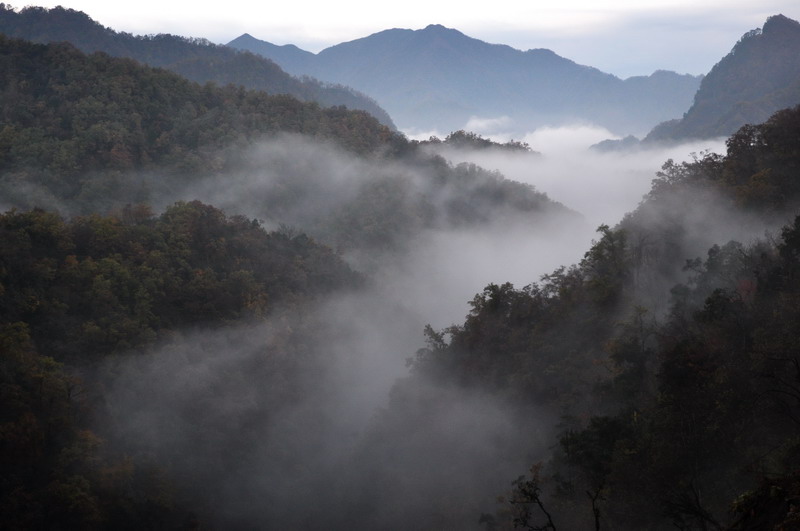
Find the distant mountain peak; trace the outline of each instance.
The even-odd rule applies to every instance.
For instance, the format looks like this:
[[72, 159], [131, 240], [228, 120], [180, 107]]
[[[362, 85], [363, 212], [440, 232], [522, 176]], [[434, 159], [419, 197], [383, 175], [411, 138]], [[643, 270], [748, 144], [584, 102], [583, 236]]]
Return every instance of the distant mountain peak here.
[[451, 37], [468, 37], [461, 32], [455, 29], [444, 26], [440, 24], [430, 24], [421, 30], [416, 30], [420, 33], [427, 35]]
[[553, 58], [563, 59], [569, 61], [569, 60], [564, 58], [560, 56], [552, 50], [547, 48], [531, 48], [522, 53], [532, 55], [547, 56]]
[[300, 56], [274, 46], [245, 44], [244, 48], [263, 54], [296, 75], [307, 74], [322, 79], [351, 86], [374, 97], [387, 108], [402, 127], [424, 130], [455, 131], [463, 128], [474, 117], [509, 117], [509, 127], [519, 136], [539, 125], [584, 120], [604, 126], [619, 134], [632, 132], [642, 134], [656, 123], [684, 112], [690, 105], [699, 83], [696, 77], [665, 74], [627, 82], [588, 66], [579, 65], [551, 50], [542, 48], [523, 51], [504, 44], [489, 43], [437, 22], [413, 29], [395, 27], [326, 48], [318, 53]]
[[767, 18], [762, 28], [752, 30], [744, 34], [729, 53], [719, 61], [703, 79], [692, 106], [681, 119], [661, 123], [647, 135], [644, 142], [729, 136], [746, 123], [754, 124], [764, 122], [779, 109], [796, 106], [800, 101], [800, 23], [783, 15], [775, 15]]

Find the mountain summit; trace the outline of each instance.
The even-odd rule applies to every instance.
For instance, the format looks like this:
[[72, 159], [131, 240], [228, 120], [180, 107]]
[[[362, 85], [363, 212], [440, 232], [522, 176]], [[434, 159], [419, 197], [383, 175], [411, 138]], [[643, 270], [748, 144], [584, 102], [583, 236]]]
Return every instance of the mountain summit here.
[[800, 104], [800, 23], [779, 14], [768, 18], [761, 29], [755, 29], [743, 35], [728, 55], [718, 62], [703, 80], [691, 106], [682, 119], [660, 124], [646, 137], [647, 141], [676, 140], [730, 135], [743, 125], [763, 122], [779, 109]]
[[521, 134], [539, 125], [590, 121], [621, 133], [643, 133], [660, 121], [681, 115], [689, 106], [699, 84], [697, 77], [666, 72], [623, 80], [594, 68], [577, 64], [546, 49], [518, 50], [506, 45], [487, 43], [437, 23], [418, 30], [394, 28], [330, 47], [315, 55], [281, 47], [243, 35], [228, 45], [269, 57], [294, 75], [308, 74], [323, 80], [349, 85], [373, 97], [386, 109], [401, 128], [434, 129], [441, 131], [461, 129], [473, 118], [504, 118], [504, 122]]

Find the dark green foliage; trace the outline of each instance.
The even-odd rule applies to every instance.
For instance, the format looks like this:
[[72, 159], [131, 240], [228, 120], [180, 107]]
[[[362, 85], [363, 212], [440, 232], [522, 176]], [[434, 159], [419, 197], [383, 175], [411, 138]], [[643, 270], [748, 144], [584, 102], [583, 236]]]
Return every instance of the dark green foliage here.
[[37, 354], [24, 322], [0, 323], [0, 472], [0, 529], [139, 529], [146, 528], [179, 529], [190, 515], [172, 499], [171, 489], [156, 469], [108, 451], [104, 441], [86, 427], [91, 409], [85, 384], [51, 358]]
[[[744, 127], [729, 140], [727, 156], [703, 154], [691, 163], [665, 165], [642, 204], [615, 229], [602, 225], [600, 235], [579, 265], [543, 278], [542, 282], [516, 291], [511, 285], [489, 285], [472, 303], [473, 309], [464, 324], [439, 332], [428, 329], [429, 346], [419, 352], [415, 368], [425, 374], [484, 387], [520, 403], [547, 404], [564, 414], [559, 449], [535, 485], [520, 479], [515, 485], [552, 510], [553, 520], [574, 528], [659, 529], [671, 525], [681, 529], [724, 529], [734, 500], [764, 478], [788, 492], [796, 470], [800, 424], [800, 261], [800, 216], [782, 230], [779, 240], [712, 245], [704, 259], [685, 260], [693, 244], [693, 211], [713, 202], [760, 220], [771, 220], [797, 209], [796, 168], [800, 155], [796, 125], [800, 107], [779, 112], [763, 125]], [[771, 501], [763, 488], [740, 499], [735, 508], [742, 514], [734, 529], [759, 528], [754, 522], [781, 522], [777, 501]], [[643, 304], [664, 295], [682, 261], [685, 265], [683, 282], [673, 286], [668, 304], [651, 313]], [[523, 522], [507, 510], [483, 521], [494, 528], [508, 528]], [[534, 525], [530, 513], [524, 513], [526, 525]]]
[[519, 213], [545, 213], [570, 217], [570, 212], [564, 206], [549, 199], [547, 195], [538, 191], [530, 185], [508, 180], [496, 171], [488, 171], [472, 163], [461, 163], [453, 167], [445, 166], [438, 168], [428, 195], [432, 204], [439, 207], [447, 225], [454, 226], [476, 224]]
[[[38, 45], [0, 37], [5, 77], [0, 87], [4, 92], [0, 130], [0, 185], [6, 205], [27, 208], [38, 206], [73, 213], [109, 212], [129, 203], [168, 202], [202, 183], [225, 195], [223, 177], [234, 185], [258, 180], [263, 183], [256, 194], [243, 190], [259, 218], [300, 227], [338, 249], [372, 255], [402, 247], [423, 229], [481, 224], [512, 216], [557, 212], [569, 216], [570, 212], [530, 186], [506, 180], [502, 176], [470, 164], [452, 166], [440, 158], [424, 154], [402, 136], [390, 131], [365, 113], [337, 107], [327, 109], [286, 96], [273, 96], [233, 87], [198, 86], [172, 74], [101, 54], [86, 56], [67, 45]], [[367, 156], [374, 165], [359, 160], [362, 175], [350, 175], [342, 186], [329, 177], [330, 168], [305, 167], [296, 160], [262, 161], [254, 145], [267, 138], [292, 147], [301, 157], [303, 147], [320, 151], [319, 143], [334, 143], [353, 154]], [[337, 163], [343, 156], [328, 149], [323, 155]]]
[[[335, 142], [355, 153], [421, 171], [418, 183], [389, 171], [355, 184], [345, 200], [316, 218], [325, 235], [343, 249], [369, 252], [401, 248], [423, 229], [473, 226], [521, 213], [564, 210], [535, 190], [469, 164], [454, 166], [419, 153], [413, 145], [364, 114], [236, 88], [195, 85], [175, 75], [102, 54], [86, 56], [67, 45], [36, 45], [0, 37], [3, 101], [0, 128], [0, 169], [5, 190], [26, 196], [28, 185], [39, 185], [55, 198], [83, 202], [88, 213], [68, 220], [43, 210], [8, 211], [0, 217], [0, 528], [172, 528], [196, 525], [147, 458], [120, 456], [91, 429], [93, 417], [101, 415], [124, 431], [127, 419], [102, 405], [121, 358], [130, 361], [127, 388], [140, 390], [136, 402], [160, 413], [158, 405], [172, 399], [179, 405], [154, 419], [157, 427], [184, 421], [183, 432], [203, 450], [187, 457], [181, 444], [159, 449], [214, 521], [213, 480], [258, 459], [263, 428], [314, 385], [322, 365], [314, 352], [315, 320], [285, 322], [281, 317], [328, 292], [358, 285], [360, 277], [327, 248], [291, 228], [267, 234], [256, 221], [197, 202], [175, 204], [158, 216], [136, 201], [108, 216], [95, 213], [145, 189], [133, 175], [156, 172], [167, 186], [225, 172], [252, 141], [284, 131]], [[698, 236], [704, 225], [691, 216], [715, 203], [768, 221], [798, 207], [798, 107], [777, 113], [765, 124], [743, 128], [729, 140], [727, 156], [702, 154], [689, 164], [666, 163], [641, 206], [617, 227], [603, 226], [579, 265], [561, 268], [520, 290], [507, 283], [491, 284], [473, 298], [465, 323], [440, 331], [426, 328], [427, 345], [411, 363], [413, 376], [397, 386], [386, 411], [377, 418], [365, 452], [384, 464], [396, 457], [369, 446], [370, 438], [400, 441], [422, 425], [439, 425], [434, 404], [449, 393], [458, 399], [465, 388], [519, 412], [545, 411], [562, 419], [554, 459], [514, 482], [509, 510], [482, 521], [492, 527], [562, 528], [721, 529], [731, 518], [728, 509], [736, 499], [736, 529], [793, 522], [773, 495], [775, 489], [795, 497], [800, 417], [800, 217], [782, 230], [779, 241], [715, 245]], [[258, 382], [239, 417], [208, 419], [224, 382]], [[282, 214], [315, 183], [289, 171], [267, 206]], [[177, 396], [170, 380], [186, 365], [202, 366], [210, 358], [218, 368]], [[290, 438], [271, 439], [283, 472], [308, 466]], [[232, 325], [253, 321], [272, 325], [267, 343], [250, 344]], [[376, 472], [374, 485], [402, 485], [406, 480], [392, 462]], [[426, 456], [426, 474], [461, 441], [450, 440]], [[444, 490], [434, 503], [443, 511], [469, 511], [451, 500], [458, 495]], [[192, 460], [221, 448], [239, 449], [199, 468]], [[232, 364], [215, 355], [233, 343], [248, 353]], [[216, 343], [188, 330], [225, 329]], [[246, 517], [227, 514], [216, 520], [247, 525]], [[482, 144], [479, 137], [465, 132], [450, 139]], [[508, 448], [505, 442], [492, 441], [488, 448]], [[415, 442], [430, 452], [425, 436]]]
[[153, 344], [162, 331], [201, 325], [217, 325], [265, 315], [276, 308], [356, 282], [357, 276], [327, 248], [319, 246], [303, 234], [293, 237], [280, 233], [266, 233], [256, 222], [240, 217], [227, 218], [220, 210], [195, 202], [174, 205], [158, 218], [152, 218], [145, 209], [129, 208], [116, 217], [89, 216], [66, 222], [44, 211], [11, 212], [0, 217], [0, 287], [3, 293], [0, 315], [3, 322], [28, 322], [37, 348], [61, 360], [92, 359]]
[[745, 233], [762, 234], [765, 227], [778, 227], [792, 217], [800, 205], [800, 191], [797, 184], [799, 106], [777, 112], [763, 124], [743, 127], [727, 140], [727, 154], [701, 153], [695, 156], [693, 161], [677, 164], [670, 160], [665, 163], [641, 205], [633, 212], [625, 216], [620, 225], [626, 232], [632, 268], [630, 272], [634, 289], [646, 296], [639, 303], [657, 312], [666, 310], [664, 294], [674, 285], [685, 280], [681, 268], [686, 259], [703, 254], [711, 246], [718, 243], [712, 235], [720, 219], [732, 219]]
[[585, 429], [578, 431], [569, 431], [562, 435], [559, 442], [568, 464], [578, 468], [585, 476], [587, 482], [592, 490], [602, 490], [606, 482], [617, 441], [625, 435], [628, 428], [627, 423], [622, 419], [610, 417], [593, 417]]
[[739, 204], [748, 208], [796, 208], [800, 192], [800, 183], [797, 176], [800, 171], [800, 107], [778, 111], [764, 123], [760, 125], [743, 127], [727, 141], [728, 153], [723, 166], [722, 179], [725, 185], [733, 194]]
[[[145, 456], [125, 457], [112, 450], [90, 429], [94, 417], [110, 414], [102, 408], [104, 388], [113, 382], [113, 375], [103, 373], [104, 360], [144, 352], [177, 332], [201, 326], [214, 328], [262, 319], [334, 290], [358, 285], [359, 277], [328, 249], [318, 245], [302, 234], [267, 233], [254, 221], [239, 217], [229, 218], [211, 206], [196, 202], [176, 204], [156, 218], [143, 206], [129, 207], [112, 218], [93, 215], [66, 221], [56, 215], [39, 210], [6, 213], [0, 216], [0, 464], [1, 529], [127, 529], [192, 527], [193, 518], [173, 500], [173, 490], [163, 478], [164, 471], [151, 465]], [[276, 346], [280, 353], [247, 368], [265, 384], [263, 408], [277, 407], [295, 388], [290, 382], [278, 385], [283, 377], [294, 383], [297, 377], [278, 369], [276, 359], [290, 366], [304, 363], [285, 353], [302, 351], [302, 340], [293, 337]]]
[[613, 329], [615, 313], [626, 298], [624, 234], [602, 225], [598, 231], [604, 236], [593, 245], [580, 265], [567, 270], [563, 268], [543, 278], [541, 283], [515, 289], [511, 284], [489, 285], [471, 301], [472, 309], [464, 324], [446, 329], [451, 342], [433, 341], [429, 348], [421, 352], [418, 360], [426, 369], [469, 385], [477, 385], [543, 404], [558, 405], [569, 413], [582, 402], [600, 375], [598, 362], [605, 358], [602, 345]]
[[305, 103], [288, 96], [272, 96], [235, 87], [200, 86], [165, 71], [144, 67], [131, 60], [113, 58], [101, 53], [87, 56], [68, 45], [37, 45], [0, 36], [0, 60], [2, 104], [0, 111], [0, 170], [6, 196], [20, 204], [37, 200], [29, 192], [33, 185], [45, 190], [55, 199], [74, 201], [88, 211], [103, 211], [117, 203], [133, 202], [149, 192], [143, 171], [156, 171], [179, 182], [205, 175], [218, 175], [238, 163], [237, 152], [254, 141], [278, 133], [296, 133], [323, 140], [334, 140], [346, 149], [362, 154], [400, 149], [408, 143], [364, 112], [335, 108], [324, 109], [314, 103]]

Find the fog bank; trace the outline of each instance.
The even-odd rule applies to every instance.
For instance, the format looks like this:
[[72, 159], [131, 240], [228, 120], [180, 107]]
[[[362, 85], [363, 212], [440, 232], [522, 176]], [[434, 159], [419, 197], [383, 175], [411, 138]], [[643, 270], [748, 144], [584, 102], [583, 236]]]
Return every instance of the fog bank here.
[[[604, 131], [575, 128], [543, 130], [525, 138], [542, 155], [449, 151], [441, 153], [454, 163], [467, 160], [531, 185], [584, 216], [508, 214], [476, 225], [417, 227], [395, 246], [343, 251], [355, 266], [369, 264], [368, 282], [360, 290], [331, 296], [312, 305], [275, 312], [268, 320], [231, 329], [186, 331], [150, 354], [118, 361], [107, 369], [118, 375], [109, 396], [109, 413], [118, 444], [165, 467], [172, 478], [198, 502], [204, 515], [220, 528], [346, 529], [480, 529], [478, 515], [495, 510], [495, 498], [534, 462], [547, 458], [557, 420], [555, 411], [515, 410], [499, 398], [410, 376], [405, 362], [424, 344], [422, 329], [428, 322], [438, 329], [463, 322], [471, 299], [489, 283], [512, 282], [520, 288], [559, 267], [580, 262], [602, 222], [613, 226], [637, 206], [665, 159], [690, 160], [691, 153], [722, 146], [711, 142], [626, 153], [597, 153], [587, 149]], [[289, 137], [258, 146], [242, 158], [242, 168], [221, 181], [207, 179], [180, 193], [184, 199], [200, 199], [234, 213], [265, 220], [266, 227], [309, 232], [324, 240], [332, 234], [326, 220], [351, 204], [366, 184], [389, 180], [414, 196], [432, 176], [408, 164], [359, 160], [330, 146]], [[735, 233], [736, 221], [709, 209], [719, 224], [705, 217], [690, 226], [718, 237]], [[653, 292], [664, 289], [665, 279], [653, 283]]]
[[[516, 139], [527, 143], [542, 156], [536, 157], [524, 154], [489, 151], [465, 152], [457, 150], [443, 150], [442, 154], [453, 162], [470, 161], [487, 168], [497, 169], [509, 179], [530, 184], [554, 199], [581, 213], [593, 229], [604, 223], [612, 226], [619, 222], [623, 214], [631, 211], [637, 206], [643, 195], [649, 191], [652, 179], [667, 159], [679, 162], [692, 160], [692, 155], [707, 151], [725, 154], [725, 139], [700, 140], [671, 146], [651, 146], [630, 151], [602, 152], [589, 149], [591, 145], [614, 136], [610, 131], [593, 126], [579, 125], [574, 127], [541, 128]], [[500, 134], [490, 137], [499, 143], [511, 140], [509, 135]]]

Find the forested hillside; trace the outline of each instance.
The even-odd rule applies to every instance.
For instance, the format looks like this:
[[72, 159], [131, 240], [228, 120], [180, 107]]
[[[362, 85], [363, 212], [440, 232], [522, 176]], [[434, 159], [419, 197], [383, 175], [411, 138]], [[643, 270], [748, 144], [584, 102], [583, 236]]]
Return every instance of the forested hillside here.
[[[364, 288], [372, 283], [346, 265], [340, 256], [303, 234], [314, 229], [335, 246], [378, 260], [383, 251], [390, 261], [424, 231], [478, 227], [494, 223], [543, 220], [545, 215], [577, 217], [532, 188], [469, 164], [454, 166], [423, 151], [364, 112], [325, 108], [284, 96], [191, 82], [172, 73], [101, 53], [86, 55], [68, 44], [43, 45], [2, 37], [0, 41], [2, 80], [0, 175], [5, 213], [0, 220], [0, 310], [2, 314], [2, 412], [0, 418], [2, 528], [176, 528], [288, 521], [273, 515], [236, 516], [229, 500], [217, 507], [213, 485], [229, 484], [228, 471], [260, 457], [257, 433], [282, 423], [325, 387], [331, 348], [354, 331], [314, 317], [335, 297], [378, 297]], [[193, 434], [193, 451], [155, 446], [132, 420], [149, 414], [148, 424], [158, 424], [150, 405], [167, 416], [162, 436], [181, 426]], [[233, 213], [250, 206], [280, 231], [268, 232], [251, 217], [232, 216], [199, 201], [175, 202], [180, 197], [208, 196], [224, 202], [224, 192]], [[304, 446], [263, 437], [288, 457]], [[253, 407], [237, 415], [218, 412], [229, 396], [233, 408]], [[179, 391], [203, 395], [162, 396]], [[241, 482], [258, 479], [243, 472]], [[159, 216], [146, 203], [159, 204]], [[194, 466], [200, 456], [208, 465]]]
[[[311, 231], [331, 245], [344, 249], [394, 248], [423, 228], [487, 222], [507, 211], [532, 214], [567, 210], [533, 189], [471, 165], [451, 166], [442, 159], [424, 154], [401, 135], [386, 128], [365, 112], [328, 107], [241, 88], [194, 84], [172, 73], [102, 54], [85, 55], [67, 44], [42, 45], [0, 37], [3, 78], [2, 128], [0, 132], [0, 187], [5, 208], [46, 207], [68, 213], [105, 212], [141, 202], [165, 206], [176, 200], [201, 198], [225, 204], [238, 189], [236, 213], [246, 204], [254, 217]], [[362, 165], [358, 172], [345, 169], [347, 183], [330, 181], [329, 174], [334, 167]]]
[[[797, 184], [800, 107], [779, 112], [763, 125], [745, 127], [729, 139], [726, 156], [708, 154], [691, 163], [665, 165], [642, 204], [616, 227], [601, 226], [598, 239], [579, 264], [558, 270], [526, 288], [492, 284], [475, 297], [465, 323], [442, 331], [428, 330], [428, 347], [419, 351], [413, 365], [418, 377], [432, 377], [506, 397], [510, 404], [533, 404], [555, 408], [563, 417], [556, 454], [514, 483], [501, 510], [483, 518], [489, 528], [583, 529], [587, 528], [660, 529], [675, 526], [681, 529], [791, 529], [795, 527], [797, 434], [800, 403], [797, 396], [798, 284], [800, 217], [794, 218], [800, 197]], [[695, 260], [699, 234], [711, 239], [712, 218], [699, 219], [696, 212], [711, 208], [714, 216], [730, 207], [748, 215], [730, 219], [729, 224], [749, 220], [765, 228], [778, 218], [790, 223], [772, 236], [744, 243], [721, 241]], [[685, 280], [670, 287], [679, 276], [682, 264]]]
[[165, 34], [142, 36], [119, 33], [98, 24], [83, 12], [57, 7], [50, 9], [38, 7], [27, 7], [18, 11], [5, 4], [0, 8], [0, 32], [10, 37], [21, 38], [40, 43], [68, 42], [86, 53], [101, 51], [113, 56], [133, 58], [145, 64], [166, 68], [200, 83], [212, 81], [220, 85], [240, 85], [249, 89], [262, 90], [271, 94], [289, 94], [302, 101], [313, 101], [323, 106], [344, 106], [367, 111], [390, 128], [394, 128], [391, 118], [374, 100], [348, 87], [323, 82], [307, 77], [301, 79], [291, 76], [270, 60], [248, 53], [238, 53], [233, 49], [198, 38], [189, 38]]
[[753, 30], [744, 35], [728, 54], [715, 65], [701, 83], [692, 105], [682, 118], [660, 124], [648, 134], [645, 141], [677, 141], [689, 138], [707, 138], [732, 135], [742, 125], [761, 123], [777, 110], [797, 105], [800, 99], [800, 23], [781, 15], [775, 15], [767, 19], [762, 28]]
[[381, 146], [402, 146], [406, 141], [362, 111], [349, 111], [339, 108], [327, 109], [286, 96], [275, 96], [234, 87], [201, 86], [166, 71], [143, 67], [132, 60], [112, 58], [104, 54], [85, 55], [69, 45], [41, 45], [0, 37], [3, 78], [2, 128], [0, 132], [0, 184], [6, 206], [45, 206], [81, 212], [102, 211], [128, 203], [149, 201], [166, 186], [189, 182], [209, 173], [219, 175], [237, 162], [235, 148], [241, 149], [266, 136], [290, 132], [338, 142], [341, 146], [359, 153], [373, 152]]
[[[195, 83], [171, 72], [105, 53], [86, 54], [70, 44], [41, 44], [0, 36], [0, 297], [0, 529], [631, 529], [792, 529], [797, 528], [800, 310], [800, 106], [779, 111], [764, 123], [744, 126], [729, 138], [725, 155], [700, 151], [690, 162], [665, 161], [639, 205], [619, 220], [609, 220], [577, 263], [556, 268], [529, 286], [516, 287], [502, 278], [472, 286], [471, 266], [511, 261], [532, 273], [538, 260], [576, 242], [586, 220], [533, 187], [470, 163], [453, 164], [437, 154], [449, 149], [516, 157], [524, 165], [545, 159], [524, 142], [499, 143], [462, 130], [424, 142], [410, 141], [366, 113], [238, 87]], [[452, 303], [451, 276], [469, 284], [469, 314], [456, 325], [426, 326]], [[27, 16], [74, 12], [31, 10]]]
[[[3, 471], [0, 485], [1, 529], [105, 528], [138, 529], [149, 526], [180, 526], [192, 517], [175, 502], [169, 479], [146, 459], [135, 461], [108, 448], [102, 438], [92, 431], [98, 415], [103, 415], [104, 388], [114, 379], [100, 369], [105, 361], [120, 356], [139, 356], [168, 338], [173, 342], [180, 331], [198, 327], [225, 327], [237, 322], [263, 319], [291, 309], [334, 290], [357, 287], [361, 278], [330, 251], [302, 235], [293, 237], [264, 231], [256, 221], [240, 217], [229, 218], [213, 207], [196, 202], [177, 204], [156, 218], [145, 207], [127, 209], [112, 218], [95, 215], [66, 220], [45, 211], [8, 212], [0, 216], [0, 343], [2, 347], [0, 438]], [[258, 371], [272, 394], [300, 360], [286, 355], [293, 347], [288, 344], [276, 352], [266, 352], [249, 371]], [[268, 404], [282, 403], [278, 397]]]

